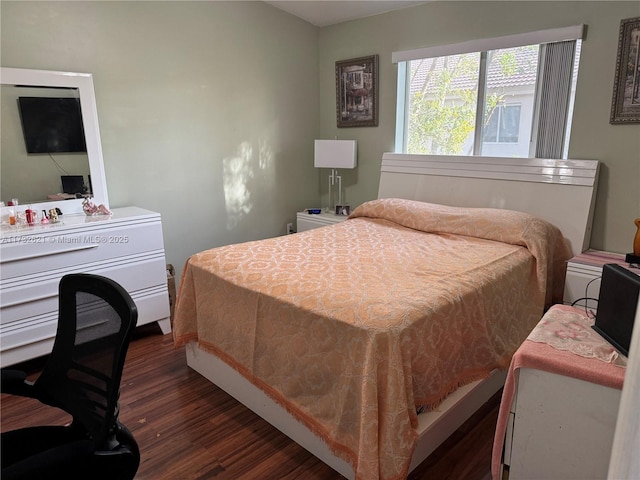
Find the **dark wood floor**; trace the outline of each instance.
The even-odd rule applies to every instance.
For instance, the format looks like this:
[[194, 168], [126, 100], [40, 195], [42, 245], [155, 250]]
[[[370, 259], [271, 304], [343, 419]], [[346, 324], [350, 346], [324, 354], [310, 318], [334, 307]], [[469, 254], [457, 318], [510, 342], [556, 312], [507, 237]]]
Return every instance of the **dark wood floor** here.
[[[138, 327], [127, 358], [121, 389], [121, 420], [133, 433], [141, 447], [142, 461], [136, 478], [144, 480], [231, 479], [338, 479], [342, 477], [222, 391], [186, 366], [184, 350], [174, 348], [171, 335], [162, 335], [157, 326]], [[409, 479], [485, 480], [489, 478], [491, 451], [500, 398], [498, 394], [492, 399], [410, 475]], [[3, 431], [30, 425], [66, 423], [69, 419], [64, 413], [30, 400], [1, 395], [1, 427]], [[20, 366], [35, 376], [41, 367], [41, 361], [31, 361]]]

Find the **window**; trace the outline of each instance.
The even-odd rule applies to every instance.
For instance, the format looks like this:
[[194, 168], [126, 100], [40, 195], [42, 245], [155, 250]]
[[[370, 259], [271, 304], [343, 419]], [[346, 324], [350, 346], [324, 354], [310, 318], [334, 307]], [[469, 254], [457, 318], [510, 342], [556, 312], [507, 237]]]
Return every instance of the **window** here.
[[521, 105], [498, 105], [485, 111], [485, 119], [483, 125], [483, 144], [488, 143], [517, 143], [519, 136], [521, 112]]
[[410, 92], [407, 102], [409, 125], [407, 133], [407, 153], [416, 153], [450, 155], [459, 154], [472, 148], [472, 143], [477, 105], [478, 77], [480, 61], [480, 53], [466, 54], [424, 59], [408, 62], [411, 73]]
[[473, 155], [523, 157], [538, 156], [559, 158], [566, 154], [573, 93], [579, 55], [579, 39], [584, 28], [580, 26], [423, 49], [393, 53], [394, 61], [398, 63], [398, 101], [396, 143], [396, 152], [441, 155]]
[[520, 129], [520, 112], [522, 109], [522, 105], [499, 105], [492, 109], [491, 113], [487, 112], [485, 120], [482, 138], [483, 142], [506, 143], [518, 143], [518, 133]]

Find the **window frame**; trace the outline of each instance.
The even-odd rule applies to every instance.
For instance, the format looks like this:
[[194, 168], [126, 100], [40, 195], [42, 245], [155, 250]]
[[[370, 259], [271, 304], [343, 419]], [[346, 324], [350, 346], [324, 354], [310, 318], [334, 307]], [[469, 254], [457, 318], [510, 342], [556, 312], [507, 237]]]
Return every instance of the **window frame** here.
[[[410, 87], [410, 61], [415, 60], [468, 53], [480, 53], [480, 63], [478, 85], [473, 153], [469, 156], [481, 156], [483, 130], [482, 127], [486, 88], [487, 51], [532, 45], [540, 45], [542, 50], [545, 44], [571, 40], [582, 40], [586, 25], [581, 24], [572, 26], [493, 38], [476, 40], [459, 43], [394, 52], [392, 56], [392, 62], [398, 64], [397, 76], [396, 129], [394, 152], [407, 154], [408, 142]], [[529, 152], [529, 156], [533, 157], [536, 146], [534, 135], [532, 133]], [[537, 109], [534, 109], [534, 118], [537, 114]], [[570, 118], [565, 123], [570, 126]], [[563, 155], [567, 150], [565, 145]]]

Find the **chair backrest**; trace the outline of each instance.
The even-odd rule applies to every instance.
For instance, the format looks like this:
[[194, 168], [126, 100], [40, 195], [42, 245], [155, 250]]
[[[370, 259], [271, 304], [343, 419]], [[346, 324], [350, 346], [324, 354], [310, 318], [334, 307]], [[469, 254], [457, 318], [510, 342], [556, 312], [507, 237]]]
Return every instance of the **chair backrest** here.
[[112, 436], [118, 417], [118, 402], [121, 378], [128, 346], [137, 322], [137, 308], [130, 296], [118, 283], [105, 277], [89, 274], [72, 274], [62, 277], [59, 286], [59, 318], [54, 346], [41, 374], [34, 384], [43, 402], [62, 409], [71, 415], [75, 424], [83, 427], [99, 449], [103, 448]]

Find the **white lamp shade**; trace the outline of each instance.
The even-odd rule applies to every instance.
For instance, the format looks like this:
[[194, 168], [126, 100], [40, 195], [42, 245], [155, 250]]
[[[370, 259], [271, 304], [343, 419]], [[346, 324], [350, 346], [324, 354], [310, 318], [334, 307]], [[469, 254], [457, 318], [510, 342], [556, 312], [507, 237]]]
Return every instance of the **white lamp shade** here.
[[333, 168], [352, 169], [356, 167], [357, 163], [357, 144], [356, 140], [315, 140], [314, 165], [317, 168]]

